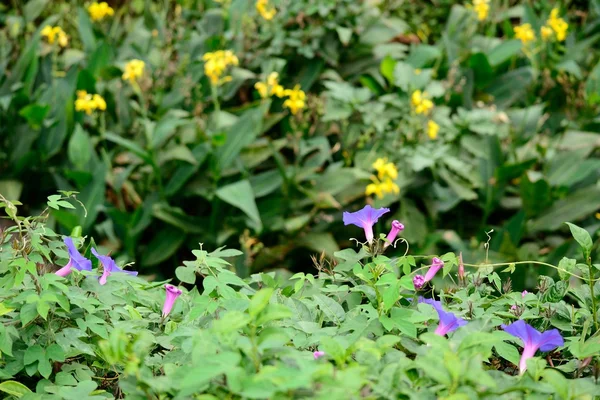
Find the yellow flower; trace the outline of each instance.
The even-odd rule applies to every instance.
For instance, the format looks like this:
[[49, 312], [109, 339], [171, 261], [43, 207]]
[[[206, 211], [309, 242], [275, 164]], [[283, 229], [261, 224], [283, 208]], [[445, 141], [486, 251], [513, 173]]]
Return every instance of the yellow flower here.
[[91, 115], [93, 111], [98, 110], [102, 111], [106, 110], [106, 102], [100, 95], [96, 94], [89, 94], [84, 90], [80, 90], [76, 92], [77, 98], [75, 101], [75, 107], [76, 111], [82, 111], [89, 115]]
[[305, 99], [306, 97], [305, 92], [300, 89], [300, 85], [296, 85], [293, 89], [285, 89], [283, 94], [289, 98], [284, 101], [283, 106], [289, 108], [291, 113], [295, 115], [297, 112], [305, 107]]
[[269, 0], [257, 0], [256, 3], [256, 8], [259, 13], [264, 19], [269, 21], [273, 19], [277, 12], [275, 8], [273, 6], [269, 6]]
[[105, 101], [100, 95], [96, 94], [94, 94], [92, 100], [95, 104], [96, 109], [103, 111], [105, 111], [107, 106], [106, 102]]
[[540, 34], [542, 39], [545, 41], [549, 40], [553, 35], [554, 32], [553, 31], [550, 27], [546, 26], [542, 26], [540, 29]]
[[64, 31], [58, 26], [53, 27], [48, 25], [43, 28], [41, 32], [41, 36], [45, 37], [49, 44], [53, 44], [56, 40], [61, 47], [66, 47], [68, 44], [68, 37]]
[[427, 94], [426, 92], [422, 92], [419, 90], [415, 90], [411, 96], [411, 103], [414, 109], [417, 114], [427, 114], [433, 107], [433, 102], [426, 98]]
[[550, 17], [547, 21], [547, 23], [554, 32], [558, 41], [565, 41], [568, 28], [568, 23], [562, 18], [558, 17], [559, 9], [554, 7], [551, 11]]
[[398, 172], [394, 164], [390, 162], [388, 162], [387, 158], [379, 158], [373, 163], [372, 167], [378, 172], [379, 179], [382, 179], [387, 176], [392, 179], [396, 179], [398, 175]]
[[365, 192], [365, 195], [368, 196], [372, 195], [376, 195], [376, 197], [381, 198], [383, 197], [383, 190], [379, 182], [375, 183], [372, 183], [367, 185]]
[[526, 44], [531, 41], [535, 40], [535, 33], [529, 23], [526, 23], [521, 25], [514, 28], [515, 38], [519, 39], [524, 44]]
[[208, 76], [213, 85], [217, 85], [226, 82], [227, 80], [231, 80], [231, 77], [227, 77], [221, 80], [221, 76], [225, 73], [226, 69], [231, 65], [236, 66], [239, 64], [239, 60], [231, 50], [219, 50], [214, 52], [205, 53], [203, 57], [205, 74]]
[[98, 21], [102, 20], [105, 16], [114, 16], [114, 10], [105, 2], [97, 3], [99, 2], [93, 2], [88, 8], [88, 12], [90, 16], [93, 21]]
[[125, 70], [122, 76], [122, 80], [129, 80], [131, 84], [136, 81], [137, 78], [143, 75], [145, 65], [144, 61], [138, 60], [139, 59], [134, 59], [130, 61], [125, 65]]
[[285, 91], [282, 85], [279, 84], [278, 79], [278, 72], [273, 72], [269, 74], [266, 82], [257, 82], [254, 87], [259, 93], [259, 94], [263, 99], [271, 95], [274, 95], [280, 98], [284, 96]]
[[490, 8], [489, 4], [490, 0], [473, 0], [473, 8], [477, 15], [478, 20], [481, 21], [487, 19], [489, 12]]
[[400, 190], [398, 185], [390, 178], [388, 177], [382, 180], [381, 181], [374, 176], [371, 176], [372, 183], [367, 185], [365, 191], [366, 196], [374, 195], [381, 199], [385, 194], [390, 193], [399, 194]]
[[429, 120], [427, 126], [427, 133], [430, 139], [434, 140], [437, 138], [440, 127], [435, 121], [431, 120]]
[[596, 218], [600, 220], [600, 212], [597, 212], [595, 215]]

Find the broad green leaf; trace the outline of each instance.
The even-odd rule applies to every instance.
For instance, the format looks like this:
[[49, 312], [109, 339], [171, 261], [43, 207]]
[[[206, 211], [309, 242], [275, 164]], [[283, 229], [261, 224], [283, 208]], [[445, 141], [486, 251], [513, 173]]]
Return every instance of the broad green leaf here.
[[262, 230], [262, 224], [260, 215], [257, 208], [252, 187], [248, 180], [243, 180], [222, 187], [217, 190], [215, 194], [222, 200], [235, 207], [243, 211], [253, 222], [258, 231]]
[[591, 251], [593, 244], [590, 234], [584, 229], [578, 226], [568, 222], [564, 222], [568, 225], [572, 235], [582, 248], [587, 256]]
[[26, 394], [32, 393], [30, 389], [24, 385], [18, 382], [14, 381], [5, 381], [0, 384], [0, 391], [12, 396], [19, 398]]
[[70, 160], [76, 168], [83, 170], [91, 158], [91, 155], [93, 151], [93, 145], [87, 132], [82, 129], [81, 125], [77, 124], [71, 137], [68, 144], [67, 152]]
[[251, 317], [255, 317], [266, 307], [270, 300], [275, 290], [271, 288], [263, 288], [254, 294], [251, 299], [248, 311]]

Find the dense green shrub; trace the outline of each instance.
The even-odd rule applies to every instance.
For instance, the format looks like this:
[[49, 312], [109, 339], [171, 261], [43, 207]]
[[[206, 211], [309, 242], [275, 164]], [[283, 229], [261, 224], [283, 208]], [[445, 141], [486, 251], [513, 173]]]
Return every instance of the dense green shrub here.
[[[387, 195], [371, 204], [392, 207], [392, 215], [410, 226], [406, 233], [416, 250], [464, 252], [474, 259], [483, 260], [482, 242], [493, 229], [486, 254], [496, 261], [535, 257], [555, 264], [575, 250], [560, 222], [579, 221], [592, 231], [600, 226], [594, 215], [600, 207], [597, 147], [600, 66], [596, 47], [600, 27], [597, 1], [582, 10], [575, 4], [555, 10], [568, 26], [565, 38], [540, 39], [541, 27], [547, 28], [552, 6], [543, 2], [494, 2], [481, 22], [471, 4], [376, 1], [272, 1], [265, 7], [276, 12], [267, 19], [247, 0], [220, 1], [124, 2], [99, 21], [92, 18], [87, 3], [34, 0], [2, 8], [0, 38], [0, 193], [38, 209], [55, 190], [77, 191], [86, 211], [52, 210], [50, 227], [65, 234], [80, 226], [117, 252], [137, 261], [140, 270], [169, 276], [196, 244], [240, 246], [245, 255], [234, 262], [241, 276], [275, 268], [306, 271], [306, 249], [332, 256], [346, 239], [338, 212], [344, 207], [362, 203], [377, 160], [386, 157], [398, 171]], [[237, 60], [220, 72], [214, 85], [206, 73], [206, 55], [229, 49]], [[262, 98], [255, 86], [277, 73], [277, 84], [290, 93]], [[515, 37], [514, 27], [530, 23], [537, 39], [524, 44]], [[294, 100], [299, 109], [293, 115], [287, 102], [296, 84], [307, 96]], [[417, 114], [415, 91], [434, 107]], [[144, 69], [130, 74], [131, 60], [143, 61]]]
[[[495, 269], [502, 264], [471, 264], [450, 252], [437, 259], [426, 256], [407, 255], [391, 260], [383, 252], [407, 244], [396, 236], [401, 227], [391, 234], [336, 253], [335, 259], [320, 259], [318, 275], [299, 273], [288, 278], [276, 273], [259, 273], [243, 280], [231, 271], [227, 259], [242, 255], [240, 251], [221, 248], [211, 252], [202, 247], [176, 271], [182, 281], [197, 285], [177, 288], [115, 271], [110, 258], [91, 240], [74, 237], [81, 250], [64, 248], [61, 237], [46, 226], [47, 212], [38, 217], [19, 218], [15, 204], [3, 200], [1, 204], [16, 224], [2, 231], [0, 247], [0, 390], [10, 398], [26, 400], [126, 398], [130, 399], [315, 398], [344, 399], [352, 398], [541, 399], [591, 399], [600, 394], [596, 379], [600, 350], [597, 312], [600, 288], [597, 269], [589, 257], [593, 241], [586, 231], [571, 224], [570, 228], [583, 251], [585, 264], [566, 258], [558, 268], [560, 279], [540, 276], [538, 289], [531, 294], [511, 287], [510, 278], [502, 280]], [[541, 354], [512, 335], [526, 323], [535, 343], [536, 329], [543, 332]], [[72, 197], [50, 197], [47, 208], [71, 207]], [[344, 215], [344, 222], [363, 224], [349, 215]], [[358, 228], [348, 227], [347, 232], [362, 237]], [[72, 272], [64, 277], [66, 273], [61, 266], [70, 265]], [[517, 265], [503, 264], [512, 272]], [[525, 345], [522, 357], [517, 347]]]

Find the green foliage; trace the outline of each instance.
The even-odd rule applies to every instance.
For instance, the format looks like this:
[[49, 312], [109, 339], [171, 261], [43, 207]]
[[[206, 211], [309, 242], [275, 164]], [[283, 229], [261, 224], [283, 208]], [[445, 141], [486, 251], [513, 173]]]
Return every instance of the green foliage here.
[[[316, 276], [299, 273], [289, 278], [273, 272], [255, 274], [245, 279], [239, 278], [225, 259], [242, 255], [240, 251], [220, 248], [212, 252], [193, 250], [195, 258], [177, 269], [177, 277], [188, 284], [165, 317], [160, 313], [165, 297], [164, 284], [122, 274], [112, 274], [105, 285], [98, 283], [99, 269], [73, 272], [65, 278], [52, 273], [70, 259], [58, 235], [46, 226], [47, 210], [39, 217], [13, 217], [14, 225], [4, 230], [0, 239], [0, 380], [0, 389], [8, 398], [33, 399], [130, 398], [134, 399], [233, 398], [411, 398], [505, 398], [526, 397], [575, 398], [600, 395], [593, 373], [599, 362], [600, 346], [592, 314], [598, 298], [579, 282], [570, 282], [571, 271], [563, 281], [541, 276], [538, 293], [512, 292], [507, 275], [502, 283], [493, 265], [468, 266], [458, 285], [450, 282], [461, 259], [452, 253], [444, 254], [445, 271], [434, 279], [433, 286], [446, 288], [438, 294], [445, 309], [469, 321], [446, 337], [432, 333], [440, 323], [432, 305], [417, 302], [417, 295], [429, 296], [429, 289], [416, 293], [411, 279], [431, 257], [406, 256], [390, 259], [381, 253], [383, 240], [356, 250], [346, 249], [335, 254], [336, 268], [323, 268]], [[565, 338], [565, 345], [543, 357], [528, 358], [526, 374], [516, 375], [521, 343], [498, 327], [521, 318], [540, 330], [557, 328]], [[48, 204], [61, 208], [69, 197], [51, 196]], [[93, 241], [79, 250], [88, 257]], [[14, 204], [4, 199], [3, 208], [16, 208]], [[597, 278], [590, 276], [592, 286], [598, 287]]]

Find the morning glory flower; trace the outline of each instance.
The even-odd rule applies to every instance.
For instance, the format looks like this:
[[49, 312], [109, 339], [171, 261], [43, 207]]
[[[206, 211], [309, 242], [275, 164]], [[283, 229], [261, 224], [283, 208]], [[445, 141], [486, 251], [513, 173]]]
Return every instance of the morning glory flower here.
[[69, 256], [69, 260], [67, 264], [59, 270], [55, 272], [56, 275], [64, 277], [68, 275], [72, 272], [72, 267], [80, 271], [84, 270], [88, 271], [92, 271], [92, 262], [79, 253], [75, 246], [71, 237], [65, 237], [64, 242], [68, 250]]
[[384, 245], [384, 248], [386, 248], [391, 244], [393, 243], [397, 236], [400, 231], [404, 230], [404, 225], [395, 219], [393, 222], [392, 220], [392, 226], [390, 231], [387, 236], [387, 241]]
[[367, 205], [362, 209], [354, 213], [346, 212], [343, 213], [343, 220], [345, 225], [353, 224], [364, 229], [366, 238], [368, 243], [372, 243], [373, 237], [373, 226], [382, 215], [390, 211], [388, 208], [375, 209], [369, 205]]
[[508, 333], [522, 340], [523, 344], [523, 352], [519, 364], [520, 374], [522, 375], [525, 371], [527, 367], [526, 362], [529, 358], [533, 357], [538, 349], [542, 351], [551, 351], [556, 348], [564, 345], [564, 341], [558, 330], [554, 329], [543, 332], [540, 332], [522, 320], [519, 320], [509, 325], [502, 325], [502, 329]]
[[325, 352], [323, 351], [315, 351], [314, 353], [313, 351], [313, 356], [315, 360], [316, 360], [324, 356], [325, 356]]
[[527, 292], [529, 291], [525, 290], [521, 293], [522, 297], [523, 298], [529, 293]]
[[109, 276], [113, 273], [117, 273], [119, 272], [126, 273], [133, 276], [137, 276], [139, 272], [135, 271], [126, 271], [118, 267], [115, 262], [112, 258], [108, 256], [104, 256], [97, 253], [96, 249], [92, 248], [92, 252], [100, 261], [103, 267], [103, 273], [99, 280], [100, 285], [105, 285]]
[[424, 286], [426, 282], [432, 280], [436, 273], [444, 266], [444, 262], [440, 259], [435, 256], [432, 261], [432, 264], [428, 270], [425, 276], [420, 275], [416, 275], [413, 279], [413, 283], [416, 290], [420, 289]]
[[162, 317], [165, 318], [170, 313], [173, 306], [176, 300], [183, 292], [174, 285], [166, 284], [164, 286], [166, 290], [166, 296], [162, 312]]
[[461, 318], [450, 312], [444, 311], [441, 302], [431, 299], [427, 299], [420, 297], [418, 302], [421, 302], [432, 305], [438, 314], [439, 320], [439, 324], [434, 333], [438, 335], [443, 336], [450, 332], [455, 330], [462, 326], [466, 325], [467, 321]]

